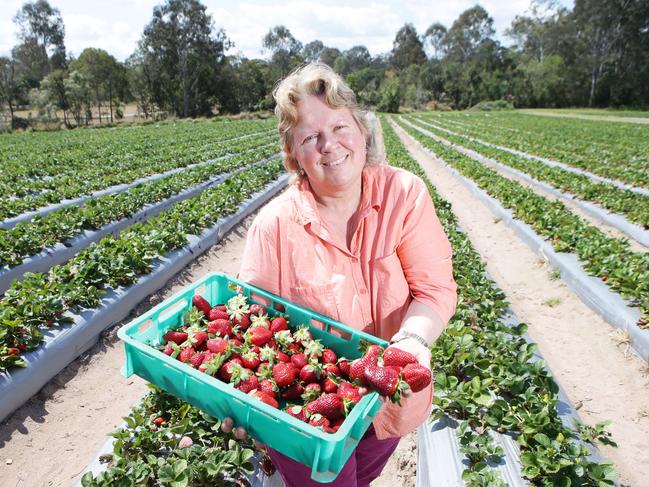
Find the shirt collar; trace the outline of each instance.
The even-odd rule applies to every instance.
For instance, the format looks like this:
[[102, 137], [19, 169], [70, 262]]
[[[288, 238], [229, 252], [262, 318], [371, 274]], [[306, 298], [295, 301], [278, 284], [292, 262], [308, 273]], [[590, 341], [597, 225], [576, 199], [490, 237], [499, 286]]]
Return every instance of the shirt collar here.
[[[297, 192], [296, 218], [298, 223], [302, 225], [309, 223], [315, 223], [320, 225], [320, 220], [315, 199], [308, 178], [304, 177], [296, 182]], [[375, 173], [375, 168], [366, 165], [361, 174], [362, 180], [362, 191], [359, 209], [361, 217], [366, 216], [371, 209], [375, 209], [378, 213], [381, 207], [381, 197], [379, 187]]]

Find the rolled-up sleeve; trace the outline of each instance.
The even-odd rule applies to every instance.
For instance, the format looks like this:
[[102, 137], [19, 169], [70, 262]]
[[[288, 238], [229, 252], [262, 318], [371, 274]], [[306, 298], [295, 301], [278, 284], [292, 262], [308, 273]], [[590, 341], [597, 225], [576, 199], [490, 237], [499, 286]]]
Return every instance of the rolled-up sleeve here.
[[430, 307], [446, 324], [455, 312], [457, 301], [457, 286], [453, 278], [452, 265], [452, 248], [437, 215], [431, 198], [426, 187], [421, 179], [416, 178], [408, 196], [409, 210], [404, 220], [402, 237], [397, 247], [398, 255], [413, 298]]

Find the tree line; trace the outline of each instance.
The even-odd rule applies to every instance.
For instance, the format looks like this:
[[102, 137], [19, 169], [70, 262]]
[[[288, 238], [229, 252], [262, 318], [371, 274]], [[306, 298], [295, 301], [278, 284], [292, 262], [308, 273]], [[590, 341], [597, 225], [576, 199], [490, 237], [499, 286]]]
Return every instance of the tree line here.
[[363, 105], [382, 111], [397, 112], [400, 108], [415, 109], [442, 107], [456, 109], [469, 108], [484, 100], [503, 100], [516, 107], [649, 107], [649, 0], [576, 0], [571, 10], [551, 0], [534, 0], [526, 13], [516, 16], [505, 33], [512, 45], [506, 46], [496, 39], [493, 18], [479, 4], [466, 10], [448, 27], [436, 21], [423, 33], [408, 22], [395, 33], [392, 51], [373, 56], [363, 44], [344, 50], [313, 40], [303, 45], [285, 26], [274, 26], [261, 40], [267, 59], [250, 59], [226, 54], [234, 45], [223, 29], [215, 30], [214, 21], [199, 0], [167, 0], [155, 7], [133, 54], [122, 63], [103, 49], [87, 48], [76, 58], [67, 54], [64, 42], [65, 30], [60, 11], [44, 0], [25, 3], [13, 18], [18, 28], [19, 42], [8, 57], [0, 57], [0, 110], [5, 111], [12, 127], [22, 127], [30, 122], [15, 116], [16, 107], [34, 106], [45, 120], [62, 115], [63, 123], [70, 127], [88, 124], [94, 119], [113, 121], [122, 116], [123, 103], [135, 102], [144, 118], [164, 116], [191, 117], [272, 109], [272, 92], [275, 83], [302, 62], [326, 62], [346, 79]]

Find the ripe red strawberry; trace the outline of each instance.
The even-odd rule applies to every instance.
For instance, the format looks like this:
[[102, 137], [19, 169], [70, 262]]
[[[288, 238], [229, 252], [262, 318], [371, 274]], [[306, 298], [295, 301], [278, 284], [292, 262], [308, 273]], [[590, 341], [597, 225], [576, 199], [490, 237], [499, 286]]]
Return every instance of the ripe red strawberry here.
[[165, 421], [166, 420], [162, 417], [156, 417], [153, 421], [153, 423], [159, 426], [163, 424]]
[[303, 351], [303, 349], [300, 344], [296, 343], [292, 343], [288, 346], [287, 351], [287, 353], [293, 354], [298, 353], [302, 353]]
[[297, 370], [292, 364], [288, 364], [284, 362], [279, 362], [273, 366], [273, 377], [276, 383], [280, 388], [288, 386], [294, 382], [297, 377]]
[[418, 363], [413, 363], [405, 366], [402, 371], [403, 378], [408, 384], [413, 392], [418, 392], [424, 389], [431, 383], [432, 377], [431, 370], [428, 368]]
[[306, 409], [308, 415], [320, 414], [330, 420], [335, 420], [342, 416], [343, 412], [343, 400], [336, 394], [323, 394], [314, 401], [307, 404]]
[[244, 313], [242, 314], [233, 316], [231, 319], [233, 325], [238, 326], [242, 329], [246, 329], [250, 326], [251, 322], [249, 313]]
[[343, 357], [339, 359], [338, 364], [337, 364], [340, 371], [342, 377], [348, 378], [349, 377], [350, 369], [350, 363], [348, 359], [344, 357]]
[[317, 383], [310, 383], [304, 387], [304, 391], [301, 397], [305, 402], [309, 402], [313, 401], [317, 398], [322, 394], [322, 390], [321, 385]]
[[283, 399], [288, 400], [293, 400], [300, 399], [302, 394], [304, 390], [303, 386], [298, 382], [296, 382], [281, 392], [280, 395]]
[[211, 310], [211, 306], [207, 300], [200, 295], [195, 295], [192, 299], [192, 304], [199, 310], [207, 317], [208, 317]]
[[336, 393], [338, 388], [338, 384], [333, 380], [329, 377], [326, 377], [322, 382], [322, 388], [325, 393]]
[[290, 406], [285, 409], [285, 412], [294, 417], [302, 421], [307, 421], [306, 414], [303, 406], [297, 405], [293, 405], [295, 406]]
[[300, 379], [306, 384], [317, 382], [319, 381], [322, 374], [322, 368], [318, 365], [312, 364], [308, 364], [300, 369]]
[[262, 346], [268, 342], [272, 338], [272, 333], [270, 330], [260, 326], [249, 328], [245, 335], [246, 342], [251, 343], [258, 346]]
[[231, 323], [226, 319], [216, 319], [209, 322], [207, 328], [207, 332], [210, 334], [215, 334], [223, 337], [231, 335], [233, 331]]
[[252, 303], [249, 307], [249, 311], [251, 316], [253, 315], [258, 316], [267, 314], [265, 307], [259, 304]]
[[290, 358], [291, 362], [299, 369], [301, 369], [308, 364], [305, 356], [303, 353], [294, 353]]
[[416, 363], [417, 361], [416, 357], [410, 353], [404, 350], [391, 346], [386, 349], [383, 354], [383, 360], [384, 366], [392, 366], [405, 367], [405, 365], [412, 363]]
[[350, 380], [359, 382], [366, 385], [365, 372], [368, 366], [376, 365], [378, 363], [378, 359], [383, 349], [377, 345], [371, 345], [368, 349], [364, 356], [351, 362], [350, 366], [349, 375]]
[[259, 389], [260, 385], [257, 376], [251, 370], [247, 369], [243, 369], [247, 373], [241, 377], [244, 377], [234, 386], [238, 389], [246, 393], [247, 393], [255, 389]]
[[208, 351], [205, 355], [203, 362], [199, 367], [199, 371], [203, 372], [211, 376], [216, 375], [225, 360], [226, 355], [218, 353], [213, 354]]
[[215, 338], [217, 339], [211, 339], [207, 340], [207, 347], [210, 352], [215, 353], [228, 353], [230, 349], [230, 345], [227, 339]]
[[377, 365], [370, 365], [365, 370], [365, 378], [366, 382], [369, 386], [380, 394], [389, 398], [393, 402], [400, 403], [400, 396], [401, 391], [408, 388], [407, 383], [401, 380], [399, 372], [392, 368], [381, 367]]
[[220, 304], [213, 307], [213, 309], [215, 309], [223, 311], [227, 311], [227, 306], [224, 304]]
[[254, 371], [257, 369], [261, 362], [258, 354], [252, 351], [248, 351], [241, 355], [241, 359], [244, 367], [248, 368]]
[[219, 319], [224, 319], [229, 321], [229, 315], [226, 310], [222, 310], [216, 307], [211, 309], [208, 315], [208, 317], [209, 321], [213, 321]]
[[290, 356], [285, 353], [277, 350], [276, 355], [277, 360], [283, 362], [288, 363], [291, 361]]
[[325, 371], [327, 375], [332, 376], [337, 378], [342, 376], [339, 368], [336, 364], [328, 363], [323, 366], [323, 370]]
[[359, 388], [350, 383], [346, 381], [341, 381], [338, 385], [337, 395], [343, 399], [346, 399], [354, 403], [358, 403], [362, 398], [362, 396], [359, 391]]
[[279, 390], [277, 386], [273, 380], [271, 379], [265, 379], [260, 381], [259, 388], [262, 391], [272, 395], [276, 398], [278, 394]]
[[218, 372], [218, 377], [225, 382], [229, 383], [231, 381], [232, 375], [235, 371], [242, 366], [241, 360], [237, 358], [225, 362]]
[[273, 333], [275, 333], [279, 331], [287, 330], [288, 328], [286, 320], [284, 317], [277, 317], [272, 320], [270, 324], [270, 328]]
[[253, 390], [248, 394], [275, 408], [279, 407], [277, 400], [271, 395], [262, 391], [258, 390]]
[[325, 417], [319, 414], [313, 414], [309, 419], [309, 424], [315, 427], [322, 427], [324, 431], [325, 428], [329, 428], [330, 424], [330, 420]]
[[189, 335], [185, 332], [175, 331], [171, 330], [163, 335], [163, 339], [167, 342], [171, 341], [179, 345], [185, 342]]
[[194, 368], [198, 369], [201, 364], [203, 363], [205, 355], [203, 352], [197, 352], [190, 357], [189, 362]]
[[201, 346], [208, 338], [208, 333], [201, 331], [196, 331], [188, 333], [188, 340], [195, 349]]
[[304, 326], [303, 326], [299, 328], [293, 333], [293, 336], [296, 342], [302, 344], [303, 346], [304, 342], [312, 341], [312, 336], [310, 332], [308, 327]]
[[8, 355], [17, 355], [20, 353], [20, 349], [16, 347], [9, 347], [7, 350]]
[[182, 348], [178, 356], [178, 360], [182, 362], [188, 362], [190, 358], [194, 355], [195, 351], [193, 348], [189, 347], [184, 347], [186, 348]]
[[333, 432], [337, 432], [338, 430], [342, 425], [345, 419], [346, 418], [342, 417], [332, 422], [330, 426], [333, 431]]
[[337, 357], [334, 351], [330, 349], [324, 349], [322, 353], [321, 361], [325, 363], [334, 364], [337, 362]]

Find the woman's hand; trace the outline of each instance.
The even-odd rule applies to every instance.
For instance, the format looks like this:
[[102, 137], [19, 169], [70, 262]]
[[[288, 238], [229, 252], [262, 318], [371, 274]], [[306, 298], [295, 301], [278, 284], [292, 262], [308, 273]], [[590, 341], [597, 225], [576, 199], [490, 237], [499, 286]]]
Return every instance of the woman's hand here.
[[[431, 369], [431, 357], [432, 355], [430, 349], [415, 339], [411, 338], [405, 338], [389, 346], [400, 349], [410, 353], [416, 357], [418, 362], [429, 369]], [[402, 396], [407, 398], [412, 395], [412, 391], [408, 389], [402, 392]]]

